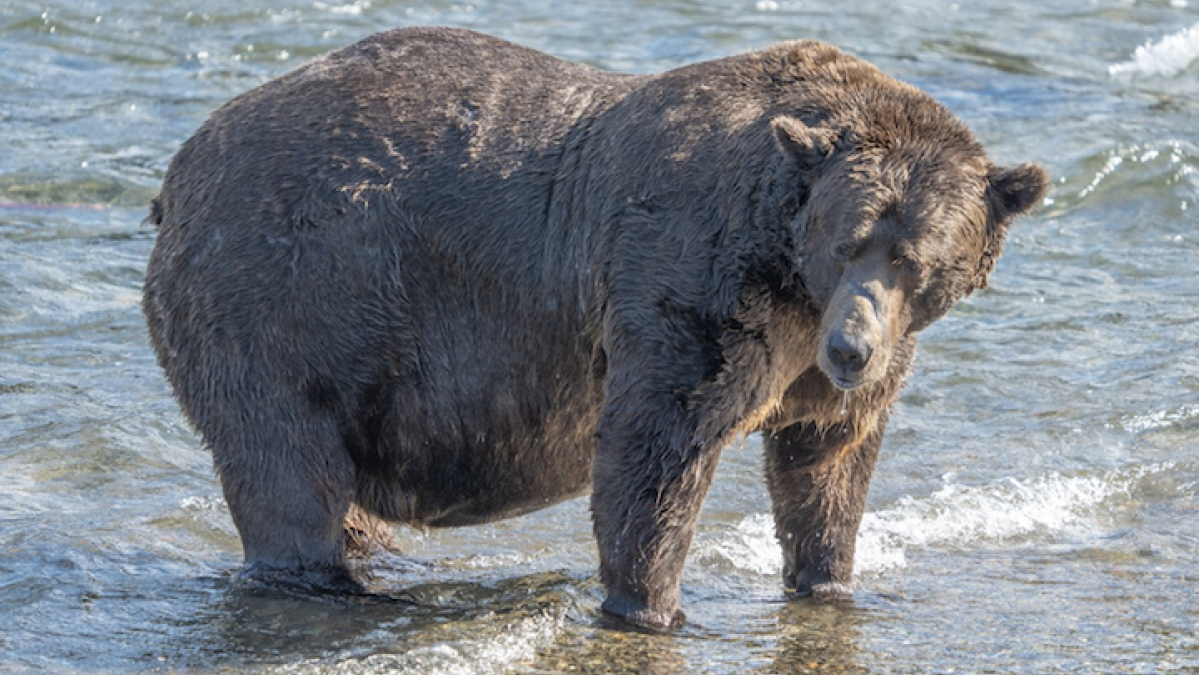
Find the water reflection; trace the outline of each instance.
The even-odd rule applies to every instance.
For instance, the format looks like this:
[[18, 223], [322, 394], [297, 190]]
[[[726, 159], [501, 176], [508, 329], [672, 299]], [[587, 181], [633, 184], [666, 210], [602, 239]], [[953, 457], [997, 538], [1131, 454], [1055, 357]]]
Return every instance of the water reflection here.
[[[647, 675], [674, 675], [697, 672], [687, 661], [680, 648], [680, 641], [685, 639], [674, 635], [631, 631], [604, 627], [572, 632], [559, 637], [552, 649], [540, 655], [535, 672], [554, 673], [570, 672], [585, 675], [601, 675], [635, 673]], [[604, 626], [607, 622], [601, 619], [597, 623]]]
[[853, 600], [832, 602], [804, 599], [764, 605], [758, 600], [724, 617], [745, 632], [730, 640], [730, 627], [706, 628], [690, 623], [681, 630], [666, 634], [613, 629], [605, 619], [593, 615], [559, 634], [552, 647], [544, 650], [531, 673], [578, 673], [600, 675], [633, 673], [664, 675], [744, 672], [767, 674], [818, 673], [874, 673], [862, 657], [863, 626], [872, 621], [875, 613], [858, 607]]
[[239, 665], [290, 662], [324, 658], [362, 643], [372, 634], [400, 627], [408, 622], [408, 608], [393, 604], [348, 601], [343, 598], [319, 598], [230, 582], [218, 602], [207, 611], [208, 619], [196, 637], [196, 644], [208, 644], [209, 665]]
[[379, 595], [354, 597], [315, 595], [235, 582], [228, 585], [218, 601], [201, 613], [208, 617], [188, 640], [204, 646], [205, 666], [237, 668], [287, 666], [289, 672], [323, 672], [337, 665], [358, 672], [382, 672], [415, 668], [423, 671], [437, 664], [465, 668], [467, 672], [488, 672], [489, 662], [502, 667], [516, 655], [533, 660], [540, 645], [551, 641], [568, 613], [575, 607], [575, 581], [562, 574], [539, 574], [491, 583], [457, 582], [415, 584], [406, 588], [376, 589]]
[[803, 599], [781, 604], [776, 614], [773, 630], [779, 637], [777, 653], [769, 667], [759, 672], [775, 674], [834, 672], [841, 673], [866, 673], [871, 671], [859, 663], [862, 624], [870, 619], [870, 613], [857, 607], [853, 601], [826, 601]]

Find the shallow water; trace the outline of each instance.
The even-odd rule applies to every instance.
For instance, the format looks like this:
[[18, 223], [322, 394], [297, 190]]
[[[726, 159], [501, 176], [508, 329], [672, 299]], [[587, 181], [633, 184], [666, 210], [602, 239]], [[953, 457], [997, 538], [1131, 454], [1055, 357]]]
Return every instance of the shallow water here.
[[[1199, 673], [1199, 202], [1199, 7], [1193, 0], [1143, 1], [824, 3], [779, 1], [550, 3], [518, 2], [85, 1], [34, 3], [0, 0], [0, 352], [0, 672], [520, 673], [927, 673]], [[407, 592], [416, 606], [296, 598], [231, 586], [241, 552], [206, 454], [184, 423], [150, 352], [138, 306], [143, 270], [155, 233], [140, 223], [174, 150], [223, 101], [314, 56], [385, 27], [445, 23], [475, 28], [604, 68], [646, 73], [800, 37], [829, 40], [936, 95], [970, 124], [1000, 162], [1041, 161], [1055, 184], [1039, 216], [1018, 224], [991, 284], [925, 333], [918, 368], [893, 417], [859, 542], [858, 594], [848, 602], [785, 602], [755, 436], [726, 452], [684, 579], [687, 628], [667, 636], [611, 630], [596, 613], [601, 597], [585, 499], [494, 526], [430, 533], [398, 531], [410, 557], [373, 561], [364, 571], [378, 591]]]

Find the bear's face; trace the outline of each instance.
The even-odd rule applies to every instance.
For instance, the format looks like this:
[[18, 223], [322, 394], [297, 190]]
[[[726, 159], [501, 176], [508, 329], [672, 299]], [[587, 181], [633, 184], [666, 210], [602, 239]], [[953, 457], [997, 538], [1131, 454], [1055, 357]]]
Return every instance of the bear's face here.
[[848, 391], [885, 379], [893, 351], [902, 341], [946, 314], [960, 298], [985, 285], [1012, 218], [1038, 203], [1048, 181], [1040, 167], [1026, 165], [1010, 169], [995, 167], [963, 128], [939, 138], [887, 143], [863, 141], [861, 136], [808, 127], [793, 118], [779, 118], [774, 125], [781, 149], [797, 157], [808, 188], [807, 200], [793, 224], [800, 252], [800, 273], [811, 304], [821, 312], [817, 365], [836, 387]]

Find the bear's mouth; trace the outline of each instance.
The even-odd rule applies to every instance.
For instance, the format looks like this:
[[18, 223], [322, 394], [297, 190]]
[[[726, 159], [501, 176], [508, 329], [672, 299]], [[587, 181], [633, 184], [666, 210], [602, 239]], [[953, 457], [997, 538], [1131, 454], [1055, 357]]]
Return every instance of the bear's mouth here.
[[841, 391], [848, 392], [859, 388], [862, 384], [861, 378], [848, 378], [837, 375], [833, 375], [826, 373], [826, 375], [832, 384]]

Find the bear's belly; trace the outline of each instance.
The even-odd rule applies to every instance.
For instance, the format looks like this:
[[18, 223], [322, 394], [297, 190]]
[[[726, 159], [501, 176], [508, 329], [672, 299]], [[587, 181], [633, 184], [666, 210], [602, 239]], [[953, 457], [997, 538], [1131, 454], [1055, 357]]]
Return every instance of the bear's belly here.
[[[450, 431], [439, 436], [428, 436], [419, 449], [395, 447], [389, 452], [393, 465], [359, 472], [359, 500], [364, 507], [389, 519], [422, 527], [451, 527], [479, 524], [522, 515], [586, 493], [590, 490], [591, 464], [595, 451], [594, 427], [599, 407], [573, 406], [554, 410], [541, 421], [526, 428], [514, 428], [503, 423], [464, 436]], [[411, 437], [399, 441], [411, 442]]]
[[448, 491], [457, 493], [457, 499], [446, 500], [439, 494], [430, 494], [429, 483], [422, 485], [430, 511], [418, 514], [418, 523], [430, 527], [455, 527], [481, 524], [519, 516], [548, 507], [589, 492], [592, 451], [581, 447], [565, 455], [553, 456], [545, 452], [528, 452], [523, 461], [509, 465], [501, 470], [494, 468], [470, 476], [460, 475], [442, 486]]
[[468, 325], [477, 332], [497, 317], [442, 315], [443, 325], [456, 324], [463, 331], [443, 330], [435, 343], [436, 357], [428, 363], [454, 364], [439, 372], [428, 366], [403, 373], [391, 389], [392, 408], [366, 456], [357, 457], [360, 505], [386, 518], [419, 526], [446, 527], [490, 522], [534, 511], [586, 493], [590, 488], [591, 464], [596, 448], [595, 431], [602, 403], [602, 380], [593, 372], [591, 346], [562, 336], [579, 336], [577, 325], [563, 326], [559, 317], [525, 315], [528, 321], [511, 322], [505, 330], [488, 331], [492, 340], [464, 338]]

